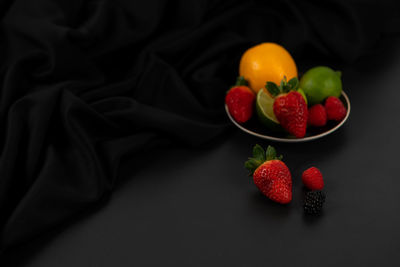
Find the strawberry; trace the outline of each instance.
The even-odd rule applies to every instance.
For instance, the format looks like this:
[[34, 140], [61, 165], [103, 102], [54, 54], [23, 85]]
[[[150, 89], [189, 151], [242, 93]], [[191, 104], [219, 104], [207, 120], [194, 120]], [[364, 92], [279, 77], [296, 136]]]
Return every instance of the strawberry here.
[[250, 171], [249, 175], [253, 175], [253, 180], [258, 189], [266, 196], [273, 201], [283, 204], [289, 203], [292, 199], [292, 181], [291, 174], [287, 166], [281, 160], [282, 156], [276, 157], [276, 151], [272, 146], [268, 146], [266, 152], [259, 144], [253, 147], [253, 157], [249, 158], [245, 163], [245, 167]]
[[346, 115], [347, 111], [342, 102], [339, 98], [332, 96], [331, 96], [327, 98], [325, 102], [325, 107], [327, 115], [328, 120], [341, 121]]
[[266, 87], [271, 95], [275, 97], [273, 108], [274, 113], [277, 119], [283, 128], [291, 134], [298, 138], [301, 138], [305, 136], [306, 132], [308, 116], [308, 112], [307, 105], [303, 97], [299, 92], [295, 91], [298, 86], [298, 82], [297, 78], [293, 78], [288, 83], [285, 76], [279, 87], [275, 83], [271, 82], [267, 82]]
[[308, 125], [320, 127], [326, 125], [327, 121], [327, 116], [326, 111], [323, 105], [321, 104], [317, 104], [308, 109]]
[[227, 105], [229, 112], [236, 122], [240, 123], [244, 123], [248, 121], [252, 117], [254, 106], [255, 95], [253, 91], [248, 87], [246, 82], [243, 77], [239, 77], [235, 86], [230, 89], [227, 93], [225, 98], [225, 102]]
[[322, 175], [319, 169], [315, 167], [311, 167], [303, 172], [302, 177], [302, 181], [303, 183], [308, 189], [313, 190], [322, 190], [324, 186], [324, 183]]

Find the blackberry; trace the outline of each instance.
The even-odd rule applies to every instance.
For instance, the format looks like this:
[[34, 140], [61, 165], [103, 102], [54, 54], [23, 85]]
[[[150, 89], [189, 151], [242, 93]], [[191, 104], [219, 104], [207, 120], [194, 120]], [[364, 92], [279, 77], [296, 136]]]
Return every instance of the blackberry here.
[[319, 214], [321, 211], [326, 197], [324, 192], [316, 190], [317, 191], [310, 191], [306, 193], [304, 203], [304, 210], [306, 214]]

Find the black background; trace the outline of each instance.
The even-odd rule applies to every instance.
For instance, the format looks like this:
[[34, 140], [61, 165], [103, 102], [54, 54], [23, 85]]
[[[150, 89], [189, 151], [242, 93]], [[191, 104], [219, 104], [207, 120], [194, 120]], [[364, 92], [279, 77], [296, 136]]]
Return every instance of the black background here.
[[[17, 1], [5, 3], [2, 22], [3, 53], [1, 98], [2, 154], [0, 165], [0, 183], [2, 266], [222, 266], [294, 266], [348, 266], [398, 266], [399, 230], [399, 174], [398, 156], [400, 128], [398, 99], [400, 82], [399, 15], [394, 2], [327, 1], [259, 2], [225, 2], [147, 1], [143, 3], [123, 1], [73, 1], [65, 6], [62, 1]], [[352, 109], [349, 121], [337, 132], [320, 140], [299, 144], [273, 144], [284, 158], [293, 175], [294, 193], [292, 204], [285, 206], [275, 205], [258, 192], [242, 166], [255, 143], [265, 146], [271, 143], [245, 134], [231, 126], [223, 110], [223, 95], [237, 74], [238, 61], [245, 48], [263, 41], [279, 42], [289, 49], [297, 62], [300, 73], [317, 64], [328, 65], [343, 72], [344, 89], [351, 99]], [[315, 165], [323, 171], [326, 185], [327, 200], [323, 215], [317, 218], [304, 217], [301, 205], [303, 189], [299, 178], [302, 170]]]

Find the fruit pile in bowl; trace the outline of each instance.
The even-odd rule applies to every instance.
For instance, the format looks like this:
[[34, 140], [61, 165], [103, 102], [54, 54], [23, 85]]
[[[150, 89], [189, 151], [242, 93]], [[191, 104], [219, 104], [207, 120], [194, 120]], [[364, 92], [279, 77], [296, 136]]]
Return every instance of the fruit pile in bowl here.
[[342, 90], [341, 73], [325, 66], [318, 66], [310, 69], [299, 79], [295, 62], [287, 50], [278, 44], [272, 43], [262, 43], [247, 50], [241, 58], [239, 70], [240, 75], [235, 85], [227, 91], [225, 99], [227, 114], [234, 124], [248, 133], [267, 139], [286, 142], [295, 142], [312, 140], [326, 135], [334, 131], [344, 123], [350, 113], [350, 103], [348, 97]]

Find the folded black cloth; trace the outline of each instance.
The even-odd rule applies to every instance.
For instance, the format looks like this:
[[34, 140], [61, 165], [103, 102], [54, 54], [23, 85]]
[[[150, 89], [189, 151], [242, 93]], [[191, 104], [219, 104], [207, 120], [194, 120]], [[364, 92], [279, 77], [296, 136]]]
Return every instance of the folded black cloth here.
[[244, 50], [257, 43], [269, 41], [280, 43], [290, 51], [297, 62], [331, 63], [337, 66], [354, 63], [360, 56], [370, 53], [384, 36], [398, 33], [399, 17], [393, 2], [380, 1], [369, 5], [348, 1], [197, 1], [68, 0], [17, 0], [0, 2], [1, 29], [0, 54], [1, 92], [0, 99], [0, 246], [4, 249], [26, 242], [61, 225], [78, 214], [91, 208], [109, 195], [118, 176], [120, 164], [124, 157], [130, 157], [164, 144], [175, 145], [200, 146], [220, 136], [229, 126], [223, 107], [224, 94], [236, 78], [239, 59]]

